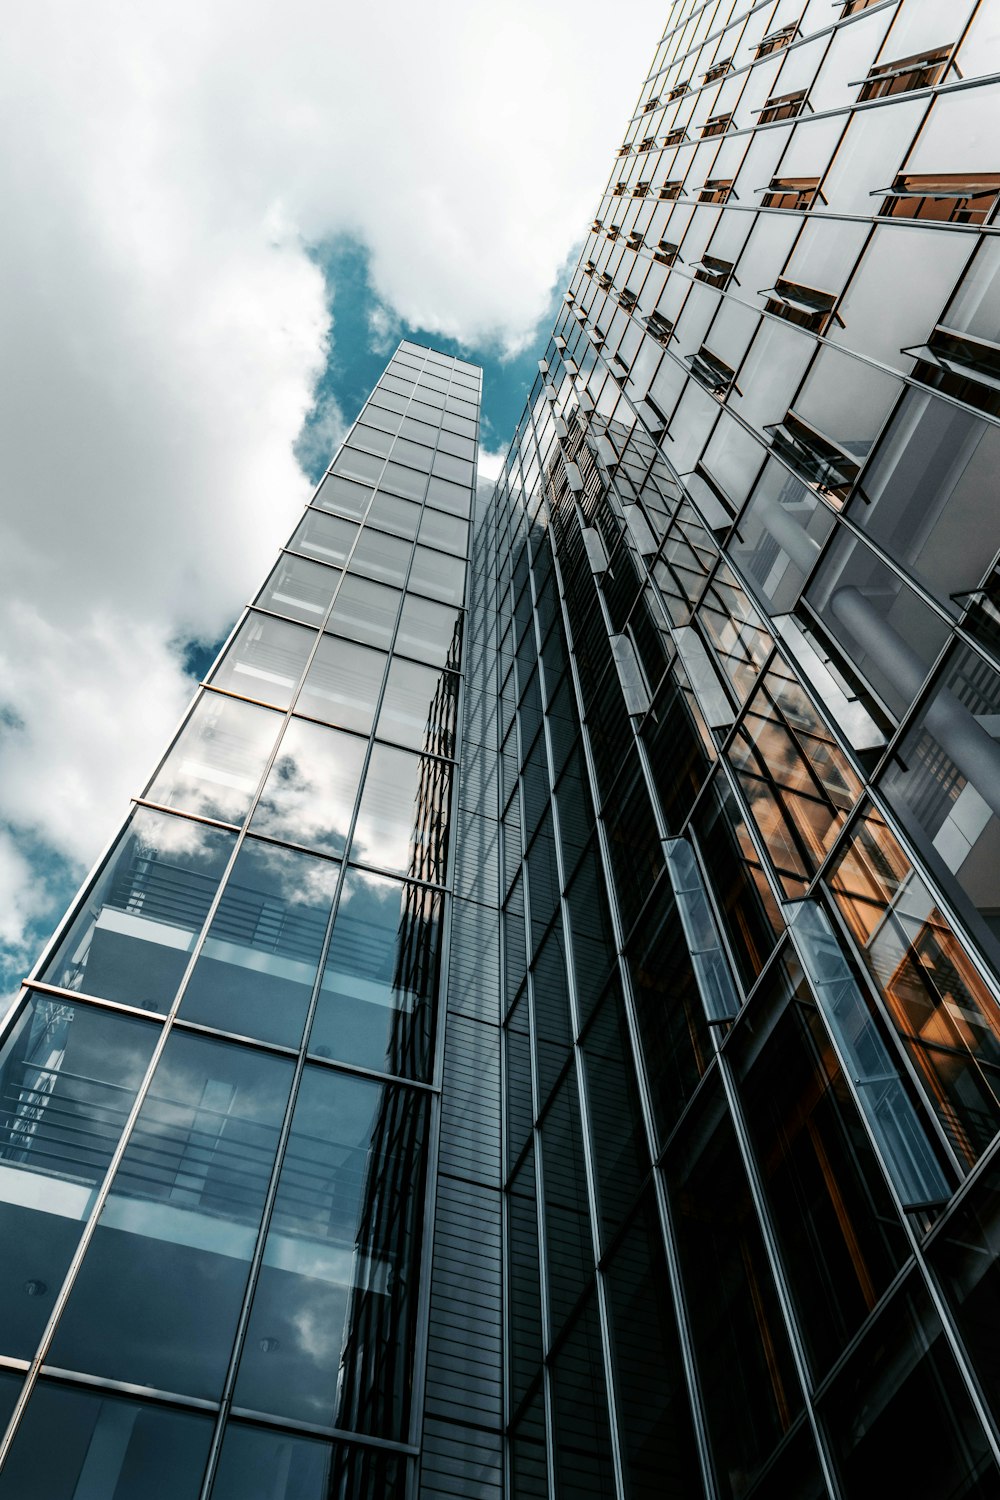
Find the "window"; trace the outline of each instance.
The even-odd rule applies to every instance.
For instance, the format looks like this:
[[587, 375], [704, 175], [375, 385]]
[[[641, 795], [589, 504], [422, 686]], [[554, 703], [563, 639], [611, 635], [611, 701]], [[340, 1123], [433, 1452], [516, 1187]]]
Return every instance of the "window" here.
[[669, 266], [673, 265], [678, 258], [679, 245], [662, 238], [653, 253], [654, 259], [663, 264]]
[[667, 147], [679, 145], [688, 139], [686, 129], [683, 125], [673, 129], [665, 134], [663, 138], [663, 146]]
[[680, 197], [683, 186], [683, 179], [676, 179], [664, 182], [659, 189], [659, 198], [662, 200], [668, 200], [675, 201]]
[[755, 58], [760, 59], [788, 46], [795, 36], [798, 28], [796, 22], [766, 35], [757, 46]]
[[915, 174], [901, 174], [895, 178], [885, 197], [879, 212], [882, 216], [912, 218], [962, 224], [984, 224], [990, 216], [1000, 193], [1000, 173], [981, 173], [972, 175], [960, 174], [921, 175]]
[[995, 416], [1000, 416], [1000, 345], [979, 340], [939, 327], [933, 331], [925, 345], [903, 351], [912, 354], [916, 360], [912, 377], [924, 384]]
[[771, 96], [759, 113], [759, 123], [764, 124], [796, 117], [802, 113], [806, 100], [806, 91], [802, 89], [788, 94]]
[[713, 394], [720, 396], [727, 394], [735, 379], [735, 371], [716, 356], [703, 345], [697, 352], [686, 359], [696, 380]]
[[768, 208], [776, 208], [806, 211], [813, 206], [819, 194], [819, 178], [776, 178], [772, 179], [762, 197], [762, 206]]
[[733, 126], [733, 113], [721, 114], [710, 117], [702, 128], [701, 133], [703, 138], [712, 137], [726, 133]]
[[690, 84], [686, 81], [682, 81], [673, 87], [669, 92], [667, 96], [668, 102], [672, 102], [689, 92]]
[[647, 100], [643, 108], [643, 113], [649, 114], [656, 109], [660, 103], [660, 99], [657, 95]]
[[733, 272], [733, 263], [708, 255], [704, 255], [701, 261], [692, 265], [695, 274], [695, 278], [719, 289], [725, 289]]
[[649, 191], [650, 183], [647, 179], [637, 182], [632, 191], [632, 196], [638, 198], [646, 197]]
[[702, 203], [722, 204], [728, 201], [731, 195], [733, 186], [733, 179], [713, 179], [707, 181], [698, 194], [698, 201]]
[[772, 289], [768, 292], [765, 307], [767, 311], [818, 334], [824, 334], [833, 314], [832, 309], [837, 299], [834, 294], [807, 287], [779, 278]]
[[929, 52], [877, 65], [870, 70], [861, 87], [859, 102], [864, 102], [892, 95], [933, 86], [943, 79], [953, 49], [951, 45]]
[[730, 57], [716, 63], [708, 70], [703, 74], [703, 80], [705, 84], [711, 83], [724, 76], [730, 69], [732, 65], [732, 58]]
[[635, 148], [637, 154], [645, 153], [655, 148], [658, 139], [653, 135], [644, 138]]
[[659, 313], [654, 311], [646, 318], [645, 323], [647, 330], [658, 343], [665, 347], [673, 333], [674, 324]]
[[834, 501], [843, 502], [859, 472], [859, 464], [837, 446], [814, 430], [789, 410], [782, 423], [765, 427], [765, 431], [771, 437], [773, 449], [797, 472], [814, 485], [821, 494]]

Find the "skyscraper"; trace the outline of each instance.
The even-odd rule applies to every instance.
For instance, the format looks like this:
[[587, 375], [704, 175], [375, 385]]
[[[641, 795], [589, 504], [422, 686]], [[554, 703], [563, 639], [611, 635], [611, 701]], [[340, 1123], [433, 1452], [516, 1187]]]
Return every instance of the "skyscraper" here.
[[1000, 686], [997, 116], [1000, 22], [989, 0], [677, 0], [625, 136], [495, 491], [474, 493], [479, 377], [473, 366], [403, 342], [261, 592], [237, 627], [143, 797], [41, 961], [1, 1039], [0, 1385], [11, 1419], [0, 1455], [0, 1500], [226, 1500], [340, 1497], [788, 1500], [999, 1496], [1000, 1012]]

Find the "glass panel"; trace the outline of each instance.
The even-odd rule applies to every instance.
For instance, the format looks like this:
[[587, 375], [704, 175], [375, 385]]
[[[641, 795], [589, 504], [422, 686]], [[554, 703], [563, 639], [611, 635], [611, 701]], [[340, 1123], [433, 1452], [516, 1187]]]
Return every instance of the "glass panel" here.
[[[744, 1112], [802, 1327], [816, 1376], [821, 1377], [864, 1321], [907, 1257], [908, 1245], [883, 1176], [797, 961], [790, 952], [770, 973], [763, 990], [752, 1001], [753, 1019], [734, 1033], [732, 1055], [741, 1085]], [[823, 1297], [816, 1296], [817, 1283], [824, 1287]]]
[[370, 731], [388, 657], [371, 648], [324, 635], [320, 642], [296, 704], [298, 712], [365, 734]]
[[308, 509], [288, 544], [292, 551], [309, 554], [325, 564], [344, 565], [359, 528], [351, 523], [312, 509]]
[[322, 623], [341, 577], [341, 571], [289, 554], [284, 553], [254, 603], [283, 616], [289, 616], [317, 626]]
[[926, 393], [909, 390], [863, 476], [849, 515], [929, 588], [946, 608], [958, 614], [962, 594], [978, 587], [994, 558], [998, 537], [981, 523], [995, 500], [995, 476], [1000, 465], [1000, 431], [992, 424]]
[[377, 729], [379, 736], [414, 749], [449, 756], [454, 754], [455, 721], [459, 680], [455, 674], [437, 671], [394, 656], [391, 662]]
[[386, 432], [377, 426], [372, 426], [360, 421], [351, 434], [351, 443], [383, 456], [387, 454], [392, 444], [392, 439]]
[[616, 977], [584, 1038], [583, 1049], [598, 1191], [598, 1204], [602, 1233], [606, 1244], [628, 1214], [650, 1165], [620, 983]]
[[748, 832], [746, 821], [726, 779], [718, 776], [698, 807], [694, 820], [700, 850], [719, 905], [737, 967], [745, 988], [749, 988], [763, 967], [784, 927], [778, 904], [764, 875], [756, 849]]
[[409, 874], [425, 880], [442, 882], [446, 867], [451, 764], [384, 745], [375, 744], [364, 784], [351, 851], [352, 859], [398, 874]]
[[99, 1009], [32, 995], [6, 1037], [0, 1057], [0, 1353], [30, 1360], [49, 1316], [147, 1066], [160, 1031], [156, 1027]]
[[406, 1436], [422, 1200], [426, 1099], [404, 1088], [387, 1087], [317, 1068], [306, 1068], [299, 1093], [235, 1388], [238, 1406], [403, 1440]]
[[541, 1366], [543, 1352], [536, 1190], [533, 1149], [530, 1142], [525, 1159], [512, 1179], [507, 1194], [507, 1233], [509, 1276], [509, 1296], [507, 1304], [511, 1391], [511, 1406], [517, 1408]]
[[231, 834], [189, 820], [137, 809], [98, 875], [68, 933], [41, 976], [46, 982], [157, 1011], [168, 1011], [236, 840]]
[[314, 632], [286, 621], [251, 612], [240, 628], [211, 677], [212, 685], [279, 708], [288, 708], [316, 638]]
[[333, 854], [343, 853], [367, 746], [367, 740], [294, 719], [288, 723], [250, 824], [252, 831]]
[[578, 1090], [575, 1073], [571, 1070], [564, 1077], [541, 1124], [541, 1154], [549, 1293], [550, 1341], [557, 1337], [593, 1273], [595, 1253], [591, 1231]]
[[765, 675], [760, 689], [752, 699], [727, 753], [756, 824], [788, 897], [801, 893], [831, 846], [861, 790], [861, 782], [801, 688], [780, 662], [775, 662]]
[[460, 605], [463, 601], [465, 589], [464, 569], [450, 556], [418, 545], [414, 552], [413, 563], [407, 586], [409, 590], [427, 595], [448, 604]]
[[453, 483], [435, 474], [429, 481], [427, 493], [427, 504], [464, 519], [468, 517], [471, 505], [471, 494], [468, 486]]
[[554, 1453], [559, 1495], [575, 1500], [593, 1500], [615, 1494], [607, 1403], [607, 1393], [597, 1306], [593, 1293], [583, 1308], [569, 1336], [552, 1362]]
[[400, 591], [348, 573], [345, 579], [325, 628], [327, 631], [387, 649], [391, 645], [400, 599]]
[[395, 496], [379, 492], [375, 496], [365, 522], [395, 535], [411, 539], [415, 536], [421, 515], [420, 505]]
[[408, 542], [398, 537], [385, 534], [366, 525], [363, 529], [351, 560], [351, 573], [365, 576], [379, 582], [402, 586], [410, 558], [411, 548]]
[[769, 459], [751, 500], [730, 540], [728, 552], [768, 611], [777, 615], [792, 610], [797, 602], [803, 585], [819, 558], [822, 548], [834, 525], [834, 515], [819, 500], [814, 491], [789, 474], [786, 468], [773, 459]]
[[882, 991], [891, 1016], [908, 1049], [942, 1125], [960, 1160], [971, 1166], [994, 1137], [1000, 1123], [1000, 1011], [938, 905], [934, 893], [915, 870], [879, 815], [870, 808], [830, 876], [831, 888], [857, 942], [863, 960]]
[[613, 1351], [624, 1452], [623, 1456], [631, 1500], [664, 1500], [664, 1496], [695, 1496], [701, 1486], [669, 1282], [655, 1200], [648, 1192], [633, 1223], [612, 1258], [606, 1274], [609, 1294]]
[[396, 642], [397, 650], [429, 665], [457, 667], [460, 661], [462, 612], [411, 594], [406, 594]]
[[325, 510], [337, 512], [345, 516], [359, 519], [364, 515], [371, 498], [371, 488], [331, 474], [322, 483], [313, 499], [312, 504]]
[[213, 1500], [328, 1500], [332, 1496], [370, 1497], [374, 1500], [403, 1500], [405, 1461], [393, 1453], [330, 1443], [243, 1423], [230, 1422], [226, 1429], [219, 1466], [211, 1492]]
[[291, 1063], [264, 1053], [175, 1032], [168, 1040], [55, 1337], [51, 1357], [54, 1365], [204, 1398], [218, 1397], [228, 1362], [292, 1075]]
[[964, 1500], [991, 1500], [996, 1492], [996, 1472], [982, 1428], [973, 1413], [968, 1396], [925, 1290], [914, 1279], [895, 1297], [821, 1402], [821, 1414], [831, 1437], [845, 1496], [870, 1496], [872, 1475], [891, 1473], [899, 1494], [960, 1497]]
[[439, 968], [443, 899], [440, 893], [354, 869], [348, 872], [337, 913], [309, 1044], [311, 1052], [402, 1076], [426, 1078], [430, 1069]]
[[150, 801], [235, 824], [241, 824], [251, 804], [265, 766], [283, 723], [281, 715], [216, 692], [205, 692], [197, 700], [181, 732], [144, 795]]
[[747, 1490], [783, 1434], [790, 1429], [802, 1401], [757, 1218], [725, 1105], [720, 1096], [702, 1093], [694, 1115], [689, 1114], [669, 1157], [668, 1168], [679, 1253], [707, 1423], [722, 1494], [735, 1500]]
[[186, 1019], [279, 1044], [297, 1046], [300, 1042], [340, 870], [334, 863], [248, 838], [240, 849], [182, 1000], [181, 1013]]
[[1000, 1321], [1000, 1160], [994, 1155], [929, 1246], [927, 1252], [942, 1285], [992, 1412], [1000, 1411], [1000, 1352], [995, 1331]]
[[30, 1497], [47, 1500], [198, 1500], [214, 1420], [208, 1416], [123, 1399], [102, 1393], [41, 1381], [32, 1395], [16, 1438], [0, 1476], [1, 1500], [26, 1500]]
[[338, 475], [374, 483], [381, 473], [384, 461], [381, 456], [357, 450], [346, 444], [337, 456], [333, 466], [334, 472]]
[[859, 539], [843, 534], [836, 536], [805, 596], [829, 630], [834, 652], [841, 651], [837, 664], [849, 683], [860, 674], [892, 712], [902, 715], [912, 702], [947, 637], [947, 627], [896, 574], [892, 573]]
[[423, 499], [427, 481], [426, 472], [420, 472], [389, 461], [386, 466], [379, 486], [403, 497], [416, 501]]

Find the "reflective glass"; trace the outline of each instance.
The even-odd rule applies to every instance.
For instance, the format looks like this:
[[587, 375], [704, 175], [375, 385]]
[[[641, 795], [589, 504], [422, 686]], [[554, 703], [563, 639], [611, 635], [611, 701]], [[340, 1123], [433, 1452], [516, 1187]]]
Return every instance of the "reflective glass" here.
[[405, 1438], [411, 1373], [416, 1274], [422, 1201], [426, 1100], [407, 1089], [387, 1087], [320, 1068], [306, 1068], [299, 1091], [236, 1384], [235, 1401], [240, 1407], [396, 1438]]
[[222, 821], [241, 824], [249, 807], [282, 724], [281, 715], [220, 693], [204, 692], [195, 704], [181, 732], [144, 795], [150, 801]]
[[427, 481], [426, 472], [421, 472], [389, 461], [386, 466], [380, 482], [380, 488], [388, 490], [405, 498], [416, 501], [423, 499]]
[[372, 483], [376, 481], [382, 471], [384, 460], [382, 456], [361, 451], [348, 444], [344, 445], [334, 462], [333, 472], [337, 475]]
[[183, 997], [180, 1012], [184, 1018], [232, 1032], [290, 1046], [299, 1045], [337, 885], [339, 867], [331, 862], [248, 837], [239, 851]]
[[413, 592], [424, 594], [448, 604], [460, 605], [464, 597], [465, 584], [464, 569], [452, 556], [418, 545], [414, 551], [412, 566], [407, 586]]
[[0, 1500], [132, 1500], [198, 1500], [212, 1432], [213, 1417], [130, 1400], [100, 1392], [42, 1380], [32, 1394], [11, 1452], [0, 1474]]
[[391, 436], [378, 426], [370, 425], [362, 421], [356, 425], [351, 435], [351, 442], [372, 452], [383, 456], [387, 454], [392, 443]]
[[289, 721], [249, 826], [252, 831], [331, 854], [343, 854], [367, 745], [365, 739], [295, 719]]
[[370, 524], [365, 524], [351, 560], [351, 572], [384, 583], [402, 586], [410, 559], [411, 548], [407, 541], [375, 530]]
[[460, 659], [462, 611], [410, 594], [406, 594], [396, 644], [397, 650], [429, 665], [458, 667]]
[[311, 1052], [402, 1076], [426, 1078], [430, 1067], [439, 966], [443, 899], [440, 893], [352, 868], [346, 876], [322, 978], [322, 985], [308, 1046]]
[[334, 1495], [365, 1496], [375, 1500], [403, 1500], [404, 1461], [393, 1453], [326, 1443], [319, 1440], [238, 1422], [228, 1423], [212, 1492], [212, 1500], [327, 1500]]
[[254, 603], [262, 608], [315, 625], [322, 623], [341, 577], [340, 570], [284, 553]]
[[459, 679], [455, 674], [436, 670], [395, 656], [391, 662], [383, 702], [376, 731], [380, 737], [413, 749], [448, 756], [454, 755], [454, 739]]
[[323, 481], [311, 503], [324, 510], [336, 512], [352, 518], [359, 519], [364, 515], [370, 501], [372, 492], [370, 488], [336, 475], [330, 475]]
[[877, 812], [870, 808], [830, 874], [830, 884], [867, 967], [884, 995], [887, 1007], [959, 1159], [970, 1167], [993, 1139], [1000, 1124], [1000, 1010], [940, 907], [933, 891], [915, 869]]
[[781, 614], [795, 608], [805, 580], [817, 561], [835, 522], [832, 512], [820, 502], [814, 490], [799, 481], [774, 459], [769, 460], [747, 507], [731, 537], [727, 551], [769, 613]]
[[298, 712], [352, 730], [367, 734], [371, 727], [387, 660], [385, 655], [366, 646], [325, 635], [320, 641], [296, 704]]
[[598, 1310], [593, 1292], [579, 1314], [567, 1340], [559, 1349], [552, 1363], [554, 1454], [559, 1496], [604, 1497], [615, 1493], [612, 1463], [607, 1395]]
[[421, 508], [419, 504], [388, 494], [378, 492], [374, 498], [365, 521], [391, 534], [411, 539], [415, 536], [421, 515]]
[[279, 708], [286, 708], [290, 703], [316, 638], [314, 632], [287, 621], [251, 611], [211, 676], [212, 685]]
[[400, 591], [349, 573], [345, 578], [326, 626], [328, 631], [386, 649], [391, 644], [400, 598]]
[[49, 1316], [151, 1056], [160, 1028], [92, 1007], [80, 1006], [38, 994], [31, 996], [6, 1037], [0, 1057], [0, 1354], [30, 1359]]
[[54, 1339], [51, 1357], [54, 1365], [198, 1397], [218, 1397], [228, 1362], [292, 1076], [292, 1063], [261, 1052], [176, 1032], [167, 1042]]
[[308, 509], [288, 544], [291, 550], [307, 554], [326, 564], [343, 565], [358, 532], [358, 527], [352, 523], [313, 509]]
[[68, 934], [40, 976], [46, 982], [157, 1011], [167, 1011], [187, 964], [235, 842], [235, 835], [188, 820], [137, 808], [92, 886]]
[[351, 850], [351, 858], [393, 873], [408, 874], [437, 883], [445, 879], [451, 770], [450, 763], [376, 743], [367, 769]]
[[429, 481], [427, 492], [427, 504], [449, 513], [464, 518], [468, 516], [471, 505], [471, 493], [468, 485], [457, 484], [434, 474]]
[[928, 1246], [928, 1255], [939, 1277], [992, 1411], [1000, 1411], [1000, 1367], [995, 1330], [1000, 1324], [1000, 1161], [995, 1154]]

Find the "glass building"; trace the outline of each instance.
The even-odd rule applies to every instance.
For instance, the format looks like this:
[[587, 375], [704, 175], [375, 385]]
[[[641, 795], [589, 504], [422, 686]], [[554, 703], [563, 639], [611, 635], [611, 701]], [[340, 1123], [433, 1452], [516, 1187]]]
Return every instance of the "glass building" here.
[[151, 783], [36, 969], [0, 1038], [0, 1388], [10, 1418], [0, 1453], [0, 1500], [663, 1500], [864, 1500], [884, 1492], [951, 1500], [1000, 1497], [1000, 502], [1000, 157], [1000, 9], [994, 0], [677, 0], [619, 150], [495, 492], [475, 485], [479, 371], [403, 342], [269, 578], [229, 641]]

